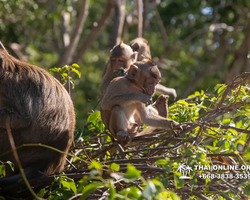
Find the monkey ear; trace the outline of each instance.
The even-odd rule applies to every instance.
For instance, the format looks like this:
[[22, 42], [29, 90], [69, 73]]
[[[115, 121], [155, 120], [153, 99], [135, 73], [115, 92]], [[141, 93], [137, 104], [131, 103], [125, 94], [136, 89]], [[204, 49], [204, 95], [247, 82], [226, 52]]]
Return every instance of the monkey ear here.
[[140, 47], [138, 43], [136, 42], [132, 44], [131, 45], [131, 49], [132, 47], [133, 51], [138, 51], [138, 50]]
[[128, 71], [127, 78], [131, 80], [135, 80], [137, 78], [138, 74], [138, 69], [139, 71], [138, 67], [139, 66], [137, 66], [133, 64], [134, 65], [131, 65]]
[[136, 51], [135, 50], [131, 56], [133, 62], [136, 62], [138, 58], [138, 52]]

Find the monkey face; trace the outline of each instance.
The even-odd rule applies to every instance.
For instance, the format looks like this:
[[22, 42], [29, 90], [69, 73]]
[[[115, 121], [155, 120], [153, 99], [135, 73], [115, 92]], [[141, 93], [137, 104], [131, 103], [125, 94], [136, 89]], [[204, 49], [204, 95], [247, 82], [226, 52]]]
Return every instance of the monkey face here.
[[[144, 75], [145, 79], [144, 78], [143, 88], [145, 89], [145, 93], [151, 96], [153, 96], [155, 92], [156, 88], [156, 85], [160, 82], [161, 78], [161, 74], [156, 65], [155, 65], [151, 67], [149, 67], [151, 68], [147, 71], [144, 72], [149, 72]], [[152, 62], [151, 64], [153, 64]]]
[[126, 67], [127, 63], [126, 59], [122, 57], [113, 57], [109, 59], [111, 59], [111, 65], [113, 72], [122, 68], [124, 69], [128, 68]]
[[126, 77], [127, 78], [135, 83], [138, 87], [142, 89], [144, 93], [150, 96], [153, 96], [155, 92], [156, 88], [156, 85], [160, 82], [161, 76], [160, 72], [157, 67], [156, 65], [151, 65], [154, 63], [141, 61], [136, 63], [137, 65], [134, 64], [130, 66], [130, 68]]
[[154, 95], [156, 89], [156, 85], [159, 83], [159, 79], [158, 79], [151, 77], [146, 79], [145, 80], [143, 86], [144, 89], [146, 94], [152, 96]]

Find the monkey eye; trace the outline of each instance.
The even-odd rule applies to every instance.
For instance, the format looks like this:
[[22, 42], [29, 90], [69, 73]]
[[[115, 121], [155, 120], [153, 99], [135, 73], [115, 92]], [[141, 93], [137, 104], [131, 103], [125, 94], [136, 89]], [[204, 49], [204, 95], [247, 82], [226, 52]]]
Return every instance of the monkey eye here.
[[114, 61], [112, 62], [116, 61], [116, 58], [111, 58], [111, 61]]
[[119, 62], [124, 62], [124, 59], [118, 59]]

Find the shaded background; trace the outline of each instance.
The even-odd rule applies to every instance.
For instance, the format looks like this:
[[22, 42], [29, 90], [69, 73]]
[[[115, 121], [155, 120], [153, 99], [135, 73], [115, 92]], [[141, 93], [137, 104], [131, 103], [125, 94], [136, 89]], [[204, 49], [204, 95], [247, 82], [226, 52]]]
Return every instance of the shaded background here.
[[212, 91], [217, 83], [228, 83], [235, 76], [244, 71], [249, 71], [250, 67], [247, 55], [250, 48], [250, 0], [203, 0], [199, 1], [187, 0], [107, 0], [8, 0], [0, 0], [0, 39], [10, 53], [23, 60], [47, 69], [54, 67], [61, 67], [66, 64], [79, 63], [82, 76], [81, 79], [76, 79], [76, 85], [72, 95], [77, 115], [77, 127], [82, 127], [86, 122], [86, 118], [96, 106], [100, 97], [99, 88], [102, 70], [108, 58], [111, 47], [122, 39], [126, 43], [138, 36], [144, 37], [149, 41], [153, 58], [157, 63], [162, 73], [162, 84], [177, 89], [178, 98], [184, 98], [197, 90]]

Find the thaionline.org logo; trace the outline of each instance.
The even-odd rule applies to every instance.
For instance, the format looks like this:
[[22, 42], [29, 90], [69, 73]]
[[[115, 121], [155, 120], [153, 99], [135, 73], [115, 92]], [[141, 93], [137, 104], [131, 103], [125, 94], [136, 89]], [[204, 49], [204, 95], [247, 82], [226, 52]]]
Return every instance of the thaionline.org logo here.
[[178, 178], [183, 179], [193, 179], [187, 175], [192, 171], [194, 170], [189, 166], [184, 164], [180, 164], [177, 169], [177, 171], [181, 173], [182, 175], [182, 176]]
[[[179, 172], [183, 175], [182, 176], [178, 178], [183, 179], [192, 179], [189, 175], [191, 171], [195, 170], [196, 171], [201, 171], [201, 172], [198, 176], [198, 177], [203, 178], [212, 178], [210, 179], [216, 178], [221, 179], [219, 178], [232, 179], [242, 179], [246, 178], [250, 179], [250, 173], [248, 172], [250, 169], [250, 165], [204, 165], [206, 166], [200, 165], [194, 165], [193, 168], [185, 164], [179, 164], [178, 169], [177, 167], [177, 172]], [[230, 171], [233, 171], [238, 173], [230, 173]]]

